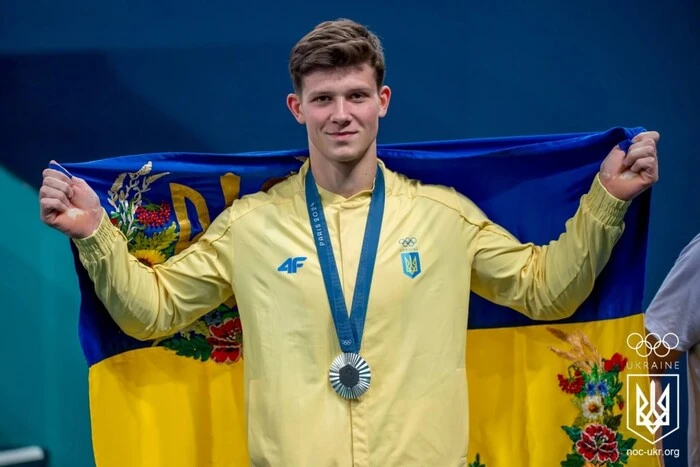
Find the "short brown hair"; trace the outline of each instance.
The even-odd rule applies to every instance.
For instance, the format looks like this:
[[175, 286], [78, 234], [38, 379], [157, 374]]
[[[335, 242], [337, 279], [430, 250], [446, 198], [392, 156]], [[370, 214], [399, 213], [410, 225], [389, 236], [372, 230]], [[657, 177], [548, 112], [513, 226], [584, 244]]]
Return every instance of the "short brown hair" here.
[[385, 65], [383, 49], [379, 38], [365, 27], [351, 20], [345, 19], [339, 19], [334, 21], [327, 21], [319, 24], [302, 38], [292, 49], [289, 62], [289, 70], [295, 91], [301, 92], [303, 77], [314, 71], [331, 69], [349, 66], [357, 66], [367, 63], [374, 69], [378, 89], [383, 85], [385, 74]]

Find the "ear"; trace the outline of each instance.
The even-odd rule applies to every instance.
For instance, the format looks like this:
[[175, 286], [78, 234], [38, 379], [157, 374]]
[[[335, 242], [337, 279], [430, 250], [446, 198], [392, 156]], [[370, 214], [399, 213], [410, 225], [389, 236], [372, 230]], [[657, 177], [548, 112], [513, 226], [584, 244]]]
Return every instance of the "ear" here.
[[294, 117], [299, 124], [305, 124], [305, 119], [302, 112], [301, 107], [301, 98], [298, 94], [294, 93], [290, 93], [287, 97], [287, 106]]
[[378, 115], [380, 118], [385, 116], [387, 113], [390, 101], [391, 95], [391, 89], [385, 85], [380, 89], [379, 94], [380, 109]]

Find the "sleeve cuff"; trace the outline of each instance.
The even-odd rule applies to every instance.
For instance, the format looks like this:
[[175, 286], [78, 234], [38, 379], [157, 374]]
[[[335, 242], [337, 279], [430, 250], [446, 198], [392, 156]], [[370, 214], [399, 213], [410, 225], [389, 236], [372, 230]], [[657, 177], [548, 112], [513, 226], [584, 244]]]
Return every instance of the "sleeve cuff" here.
[[116, 242], [123, 236], [119, 230], [112, 224], [105, 212], [98, 227], [90, 236], [80, 239], [72, 239], [76, 246], [81, 257], [87, 261], [96, 261], [108, 255], [113, 248]]
[[618, 199], [609, 193], [602, 184], [598, 173], [592, 184], [590, 191], [585, 195], [584, 204], [592, 215], [603, 223], [611, 225], [618, 225], [622, 223], [625, 214], [631, 202]]

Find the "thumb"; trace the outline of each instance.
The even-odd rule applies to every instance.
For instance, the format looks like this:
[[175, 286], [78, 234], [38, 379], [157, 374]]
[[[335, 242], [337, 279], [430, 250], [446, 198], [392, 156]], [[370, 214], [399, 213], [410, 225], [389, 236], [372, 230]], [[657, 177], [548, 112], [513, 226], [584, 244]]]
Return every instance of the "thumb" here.
[[611, 171], [615, 171], [622, 166], [626, 155], [626, 152], [619, 146], [621, 145], [616, 145], [610, 152], [607, 157], [603, 160], [602, 164], [602, 168]]
[[72, 176], [72, 180], [75, 184], [80, 186], [83, 187], [89, 187], [89, 186], [85, 180], [81, 178], [76, 176]]
[[73, 176], [71, 180], [73, 186], [79, 190], [81, 192], [86, 194], [93, 193], [94, 193], [94, 191], [85, 180], [76, 176]]
[[70, 202], [83, 209], [89, 209], [101, 207], [99, 197], [93, 188], [83, 179], [76, 176], [74, 176], [71, 180], [74, 195]]

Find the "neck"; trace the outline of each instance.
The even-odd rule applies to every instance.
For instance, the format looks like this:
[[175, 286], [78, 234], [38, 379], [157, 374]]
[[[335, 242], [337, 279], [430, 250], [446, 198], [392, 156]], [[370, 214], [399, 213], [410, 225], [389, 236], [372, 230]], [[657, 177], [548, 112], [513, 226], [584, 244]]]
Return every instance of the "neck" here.
[[368, 190], [372, 189], [376, 173], [377, 161], [376, 153], [372, 154], [367, 154], [359, 159], [347, 162], [332, 161], [322, 157], [311, 157], [311, 168], [315, 181], [321, 188], [344, 197], [348, 198], [362, 191]]

